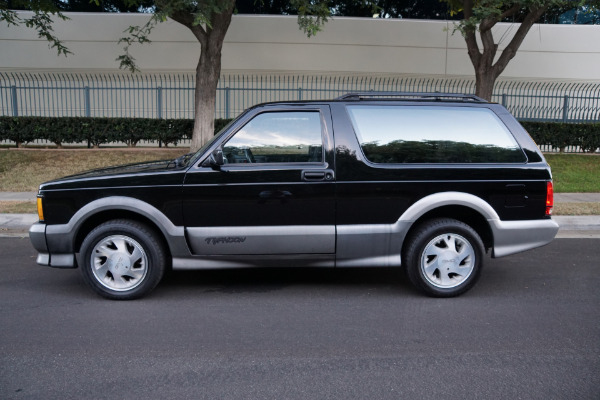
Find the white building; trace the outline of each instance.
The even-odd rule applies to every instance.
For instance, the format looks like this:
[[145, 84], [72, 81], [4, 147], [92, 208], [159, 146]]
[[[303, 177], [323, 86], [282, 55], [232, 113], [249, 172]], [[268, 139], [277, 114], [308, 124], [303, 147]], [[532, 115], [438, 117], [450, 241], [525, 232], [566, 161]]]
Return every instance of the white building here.
[[[460, 33], [453, 34], [453, 22], [392, 19], [336, 18], [330, 20], [316, 37], [308, 38], [298, 28], [296, 16], [235, 15], [225, 39], [222, 60], [222, 76], [218, 98], [218, 116], [233, 116], [249, 105], [266, 100], [331, 97], [348, 90], [473, 91], [473, 68], [467, 54], [466, 45]], [[0, 24], [0, 115], [125, 115], [160, 117], [190, 117], [193, 76], [201, 48], [190, 30], [173, 21], [168, 21], [158, 26], [150, 37], [153, 43], [133, 46], [131, 52], [143, 74], [133, 75], [119, 70], [116, 59], [123, 51], [117, 42], [130, 25], [143, 25], [150, 16], [142, 14], [90, 14], [68, 13], [70, 21], [55, 21], [55, 33], [74, 54], [60, 57], [31, 29]], [[534, 25], [518, 52], [497, 83], [494, 100], [505, 103], [513, 113], [523, 111], [521, 118], [563, 119], [598, 119], [600, 90], [600, 25]], [[494, 38], [500, 38], [501, 51], [518, 27], [513, 24], [498, 24], [494, 29]], [[44, 106], [31, 104], [34, 88], [40, 104], [40, 88], [69, 88], [71, 94], [49, 93]], [[154, 90], [142, 103], [139, 92], [107, 95], [107, 89], [115, 86]], [[587, 98], [585, 114], [570, 114], [578, 97]], [[62, 103], [58, 109], [51, 109], [50, 103]]]

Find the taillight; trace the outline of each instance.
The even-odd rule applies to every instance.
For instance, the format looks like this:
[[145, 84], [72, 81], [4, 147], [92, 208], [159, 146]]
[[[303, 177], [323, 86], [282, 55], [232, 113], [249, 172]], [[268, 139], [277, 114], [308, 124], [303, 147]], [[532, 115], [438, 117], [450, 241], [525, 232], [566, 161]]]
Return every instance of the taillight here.
[[548, 181], [547, 183], [546, 200], [546, 208], [545, 215], [547, 216], [551, 216], [552, 214], [554, 202], [553, 189], [553, 185], [552, 181]]

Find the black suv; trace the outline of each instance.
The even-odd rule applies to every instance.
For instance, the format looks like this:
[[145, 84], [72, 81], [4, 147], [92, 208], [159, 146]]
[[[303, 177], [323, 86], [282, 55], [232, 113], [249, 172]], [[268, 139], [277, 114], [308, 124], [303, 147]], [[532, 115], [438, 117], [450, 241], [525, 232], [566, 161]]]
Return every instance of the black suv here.
[[38, 197], [40, 221], [30, 228], [30, 239], [39, 253], [38, 264], [55, 267], [80, 267], [85, 281], [100, 295], [113, 299], [132, 299], [147, 294], [159, 283], [166, 269], [238, 268], [252, 266], [353, 267], [404, 267], [412, 283], [429, 295], [444, 297], [459, 295], [473, 286], [481, 273], [485, 251], [495, 258], [549, 244], [559, 229], [552, 219], [553, 193], [550, 168], [528, 134], [504, 107], [473, 96], [435, 93], [351, 93], [331, 101], [279, 102], [254, 106], [234, 120], [199, 151], [176, 160], [131, 165], [92, 171], [41, 184]]

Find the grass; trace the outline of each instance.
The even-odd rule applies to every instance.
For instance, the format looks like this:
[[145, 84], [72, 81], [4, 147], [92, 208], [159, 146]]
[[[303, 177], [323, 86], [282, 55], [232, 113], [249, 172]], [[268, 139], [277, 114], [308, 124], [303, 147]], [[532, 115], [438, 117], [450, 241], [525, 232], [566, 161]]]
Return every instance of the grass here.
[[600, 215], [600, 203], [554, 203], [553, 215], [558, 216], [569, 215], [574, 216], [595, 215]]
[[0, 150], [0, 191], [26, 192], [37, 191], [39, 185], [43, 182], [88, 170], [117, 165], [163, 159], [173, 159], [189, 151], [189, 148], [176, 148], [174, 149], [121, 149], [41, 150]]
[[[162, 159], [171, 159], [187, 152], [188, 148], [162, 149], [109, 149], [23, 150], [0, 150], [0, 191], [36, 191], [40, 183], [53, 179], [91, 169], [115, 165]], [[552, 168], [556, 193], [581, 193], [600, 192], [600, 156], [596, 155], [566, 154], [547, 154], [546, 158]]]
[[555, 191], [558, 193], [595, 193], [600, 192], [600, 156], [596, 155], [566, 154], [547, 154], [545, 156], [552, 169]]
[[11, 201], [0, 201], [0, 215], [5, 213], [12, 214], [16, 213], [19, 214], [37, 214], [37, 206], [35, 202]]

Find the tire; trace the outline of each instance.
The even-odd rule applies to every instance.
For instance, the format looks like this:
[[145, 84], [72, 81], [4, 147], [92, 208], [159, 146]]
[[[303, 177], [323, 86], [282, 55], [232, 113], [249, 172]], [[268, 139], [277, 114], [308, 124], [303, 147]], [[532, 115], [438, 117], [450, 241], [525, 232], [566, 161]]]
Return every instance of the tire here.
[[468, 225], [457, 220], [446, 218], [441, 218], [428, 221], [419, 226], [416, 230], [408, 239], [403, 258], [406, 263], [406, 272], [412, 284], [429, 295], [435, 297], [452, 297], [460, 295], [473, 287], [479, 278], [483, 265], [484, 246], [481, 239], [475, 230]]
[[161, 280], [165, 271], [166, 259], [164, 247], [160, 238], [153, 230], [143, 223], [131, 220], [112, 220], [98, 226], [89, 233], [84, 240], [81, 247], [81, 270], [84, 281], [98, 294], [108, 299], [123, 300], [129, 300], [139, 298], [151, 292]]

